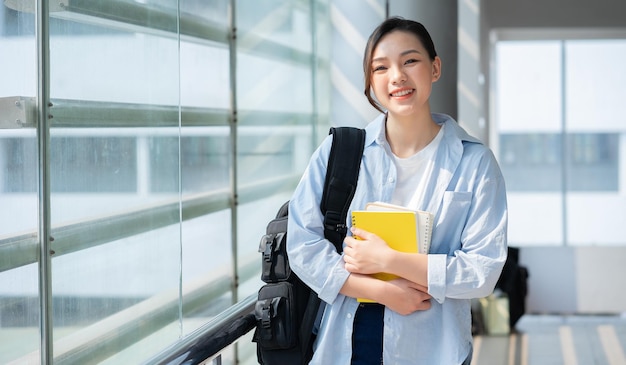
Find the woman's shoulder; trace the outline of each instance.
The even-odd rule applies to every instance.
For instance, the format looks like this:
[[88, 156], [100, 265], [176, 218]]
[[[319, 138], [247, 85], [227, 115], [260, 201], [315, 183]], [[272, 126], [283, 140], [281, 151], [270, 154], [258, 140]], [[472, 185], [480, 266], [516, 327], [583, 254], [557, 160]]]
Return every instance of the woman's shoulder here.
[[447, 139], [449, 143], [461, 148], [460, 152], [461, 158], [465, 163], [478, 164], [485, 164], [490, 165], [494, 163], [497, 163], [492, 150], [481, 140], [471, 135], [451, 117], [444, 114], [437, 114], [437, 117], [434, 116], [435, 121], [443, 125], [446, 130]]
[[446, 133], [449, 138], [454, 138], [459, 140], [462, 142], [466, 142], [478, 144], [484, 144], [481, 140], [473, 136], [466, 131], [455, 119], [450, 116], [446, 114], [436, 113], [432, 113], [433, 120], [438, 124], [442, 125], [446, 129]]

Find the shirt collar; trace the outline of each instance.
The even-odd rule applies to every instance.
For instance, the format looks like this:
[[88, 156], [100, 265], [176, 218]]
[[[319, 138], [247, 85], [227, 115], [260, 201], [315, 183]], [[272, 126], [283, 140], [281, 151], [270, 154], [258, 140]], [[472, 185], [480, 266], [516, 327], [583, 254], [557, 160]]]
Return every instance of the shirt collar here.
[[[446, 134], [453, 134], [462, 141], [465, 141], [483, 144], [480, 140], [470, 135], [462, 128], [458, 124], [451, 116], [440, 113], [432, 113], [433, 120], [440, 125], [447, 124], [451, 127], [447, 129]], [[387, 114], [381, 114], [366, 126], [367, 135], [366, 135], [365, 146], [368, 146], [375, 142], [379, 145], [385, 145], [386, 141], [385, 130], [385, 122]]]

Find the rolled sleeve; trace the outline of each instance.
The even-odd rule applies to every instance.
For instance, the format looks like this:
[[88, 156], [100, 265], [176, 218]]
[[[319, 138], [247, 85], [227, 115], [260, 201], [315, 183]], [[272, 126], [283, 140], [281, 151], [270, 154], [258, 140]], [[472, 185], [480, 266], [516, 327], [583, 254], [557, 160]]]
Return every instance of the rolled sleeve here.
[[329, 304], [335, 301], [349, 274], [342, 259], [341, 255], [337, 253], [334, 245], [324, 237], [323, 216], [319, 208], [322, 196], [327, 162], [332, 140], [329, 136], [314, 153], [306, 170], [290, 201], [289, 210], [287, 248], [291, 268], [303, 282], [316, 292], [321, 299]]
[[439, 303], [443, 303], [445, 299], [446, 289], [446, 277], [447, 255], [443, 254], [428, 254], [428, 293]]
[[332, 269], [330, 275], [327, 276], [327, 281], [323, 285], [318, 295], [320, 299], [327, 303], [332, 304], [337, 297], [339, 293], [345, 282], [350, 274], [345, 268], [343, 259], [338, 261], [336, 265]]

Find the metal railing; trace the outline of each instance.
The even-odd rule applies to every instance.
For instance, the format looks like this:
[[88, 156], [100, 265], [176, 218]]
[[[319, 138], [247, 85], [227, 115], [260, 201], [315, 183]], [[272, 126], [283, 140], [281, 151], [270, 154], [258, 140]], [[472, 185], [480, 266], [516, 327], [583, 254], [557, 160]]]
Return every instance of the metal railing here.
[[[178, 310], [180, 303], [179, 289], [175, 288], [145, 300], [54, 342], [54, 362], [72, 364], [92, 363], [104, 360], [172, 323], [172, 313]], [[163, 363], [171, 354], [189, 351], [188, 345], [192, 339], [210, 342], [206, 336], [210, 337], [227, 323], [231, 326], [238, 316], [244, 316], [245, 312], [251, 314], [253, 295], [245, 300], [229, 308], [202, 327], [153, 358], [152, 363]], [[207, 303], [231, 291], [232, 278], [225, 275], [209, 281], [203, 280], [187, 285], [182, 293], [183, 316], [206, 307]], [[259, 261], [255, 258], [239, 269], [241, 280], [248, 280], [259, 273]], [[16, 360], [16, 363], [38, 363], [39, 352], [37, 351]], [[250, 318], [237, 319], [236, 325], [241, 327], [238, 333], [246, 329], [241, 336], [251, 329]], [[208, 352], [204, 348], [199, 350], [203, 355]], [[217, 348], [217, 342], [210, 348]], [[219, 352], [221, 348], [216, 350], [215, 354]], [[213, 355], [209, 354], [205, 359]]]
[[256, 322], [254, 314], [254, 308], [257, 296], [251, 295], [240, 302], [232, 306], [208, 323], [163, 351], [146, 362], [145, 365], [183, 365], [199, 364], [213, 357], [215, 365], [220, 363], [220, 352], [253, 329]]

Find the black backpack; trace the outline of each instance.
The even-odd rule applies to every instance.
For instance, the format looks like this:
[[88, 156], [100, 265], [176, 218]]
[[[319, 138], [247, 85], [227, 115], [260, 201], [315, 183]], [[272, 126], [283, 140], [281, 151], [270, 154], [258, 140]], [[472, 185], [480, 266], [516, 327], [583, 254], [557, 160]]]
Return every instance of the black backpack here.
[[[262, 272], [261, 279], [266, 283], [259, 291], [255, 308], [256, 326], [253, 341], [257, 343], [257, 356], [259, 364], [280, 365], [289, 365], [308, 364], [313, 354], [312, 346], [315, 338], [313, 331], [318, 313], [322, 307], [321, 302], [316, 293], [300, 280], [290, 269], [286, 248], [288, 209], [288, 201], [279, 210], [275, 218], [270, 221], [260, 243], [259, 250], [262, 254]], [[324, 233], [326, 238], [333, 243], [338, 253], [342, 253], [342, 244], [347, 232], [346, 219], [349, 207], [355, 191], [365, 139], [365, 130], [350, 127], [330, 128], [333, 139], [320, 209], [324, 215]]]

